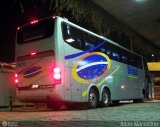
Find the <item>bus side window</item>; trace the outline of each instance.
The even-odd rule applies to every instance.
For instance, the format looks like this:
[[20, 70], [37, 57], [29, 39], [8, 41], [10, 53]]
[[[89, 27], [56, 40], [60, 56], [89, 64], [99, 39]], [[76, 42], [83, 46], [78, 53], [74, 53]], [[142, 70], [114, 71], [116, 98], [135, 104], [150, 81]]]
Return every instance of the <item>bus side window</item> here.
[[62, 23], [63, 37], [64, 41], [67, 43], [71, 46], [77, 49], [83, 50], [82, 49], [82, 45], [84, 36], [82, 35], [84, 35], [82, 31], [76, 28], [71, 26], [71, 25], [64, 23]]
[[[103, 45], [95, 49], [94, 51], [97, 52], [105, 53], [106, 49], [105, 50], [104, 43]], [[104, 42], [104, 40], [100, 39], [99, 40], [96, 36], [94, 43], [97, 44], [94, 46], [96, 46]]]
[[[85, 50], [88, 50], [95, 47], [97, 44], [98, 46], [98, 38], [88, 33], [85, 33], [85, 42], [84, 40], [85, 44]], [[96, 51], [95, 49], [94, 51]]]
[[112, 59], [117, 60], [115, 61], [120, 61], [120, 56], [119, 52], [120, 52], [119, 48], [116, 46], [112, 45]]
[[137, 59], [136, 55], [132, 54], [131, 53], [130, 63], [132, 66], [137, 67], [138, 66]]
[[106, 50], [105, 53], [109, 58], [112, 58], [112, 47], [110, 43], [105, 43], [105, 46], [104, 46]]
[[100, 50], [100, 52], [105, 53], [105, 48], [101, 47]]
[[129, 52], [126, 51], [122, 49], [120, 52], [121, 52], [121, 58], [120, 58], [122, 63], [130, 64], [129, 63]]
[[119, 53], [113, 52], [112, 53], [112, 57], [114, 60], [118, 60], [118, 62], [120, 58]]
[[124, 55], [123, 56], [122, 54], [121, 59], [123, 63], [127, 63], [128, 65], [128, 57]]
[[88, 42], [85, 42], [85, 50], [90, 50], [88, 49], [94, 48], [94, 45]]
[[130, 64], [133, 66], [140, 68], [143, 68], [142, 61], [141, 57], [138, 56], [134, 54], [131, 54]]
[[130, 59], [130, 65], [135, 66], [135, 59], [133, 54], [131, 54]]
[[136, 56], [137, 67], [142, 69], [143, 68], [142, 59], [140, 56]]
[[107, 56], [111, 57], [112, 55], [112, 54], [111, 50], [107, 49], [106, 52]]

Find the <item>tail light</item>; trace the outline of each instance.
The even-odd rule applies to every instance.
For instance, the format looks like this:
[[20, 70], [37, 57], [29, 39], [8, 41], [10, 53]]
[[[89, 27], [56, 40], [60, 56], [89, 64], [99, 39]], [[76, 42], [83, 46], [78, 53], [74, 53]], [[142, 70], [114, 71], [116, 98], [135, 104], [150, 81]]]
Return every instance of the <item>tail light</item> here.
[[61, 72], [60, 68], [57, 67], [53, 69], [53, 77], [55, 81], [56, 84], [60, 84], [61, 82]]
[[53, 19], [57, 18], [55, 17], [57, 16], [52, 16]]
[[17, 84], [19, 82], [18, 78], [18, 74], [15, 74], [15, 83]]
[[32, 56], [37, 54], [35, 53], [37, 52], [33, 52], [29, 54]]
[[29, 23], [32, 24], [32, 25], [38, 23], [38, 20], [34, 20]]

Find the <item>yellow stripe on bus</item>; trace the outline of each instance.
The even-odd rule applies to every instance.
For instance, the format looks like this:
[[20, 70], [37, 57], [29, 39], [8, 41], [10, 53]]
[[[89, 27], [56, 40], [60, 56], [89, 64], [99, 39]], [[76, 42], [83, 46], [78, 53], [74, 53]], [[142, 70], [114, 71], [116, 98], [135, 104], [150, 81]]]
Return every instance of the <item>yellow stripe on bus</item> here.
[[130, 78], [137, 79], [138, 77], [137, 76], [129, 75], [128, 77]]

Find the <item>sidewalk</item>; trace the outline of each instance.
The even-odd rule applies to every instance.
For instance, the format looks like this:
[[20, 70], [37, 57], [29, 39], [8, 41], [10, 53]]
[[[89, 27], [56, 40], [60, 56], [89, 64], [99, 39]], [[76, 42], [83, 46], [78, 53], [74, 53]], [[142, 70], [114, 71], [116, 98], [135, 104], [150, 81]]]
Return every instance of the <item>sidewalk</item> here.
[[159, 100], [155, 98], [148, 98], [150, 99], [145, 99], [144, 102], [160, 102], [160, 100]]

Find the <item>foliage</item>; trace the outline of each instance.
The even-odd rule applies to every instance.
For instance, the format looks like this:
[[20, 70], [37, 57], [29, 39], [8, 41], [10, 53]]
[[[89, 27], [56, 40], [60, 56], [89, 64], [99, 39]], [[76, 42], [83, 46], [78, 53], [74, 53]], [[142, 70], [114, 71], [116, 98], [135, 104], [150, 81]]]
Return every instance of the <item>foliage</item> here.
[[[155, 47], [152, 43], [134, 31], [129, 27], [125, 24], [121, 22], [117, 19], [101, 8], [99, 7], [90, 0], [41, 0], [43, 1], [36, 0], [32, 0], [36, 8], [37, 14], [41, 17], [55, 14], [60, 16], [64, 16], [69, 14], [69, 18], [73, 19], [79, 23], [84, 22], [97, 33], [101, 35], [106, 37], [110, 37], [111, 33], [112, 32], [116, 31], [120, 37], [121, 37], [124, 33], [127, 38], [129, 38], [129, 42], [127, 42], [132, 44], [132, 45], [131, 49], [141, 54], [145, 57], [147, 58], [147, 55], [152, 53], [156, 53], [156, 55], [159, 49]], [[47, 7], [48, 11], [45, 10]]]
[[[111, 15], [96, 5], [90, 0], [55, 0], [55, 8], [59, 10], [59, 14], [61, 15], [60, 11], [61, 12], [65, 9], [68, 11], [72, 10], [71, 11], [72, 17], [73, 17], [78, 21], [84, 21], [88, 23], [88, 24], [92, 24], [92, 26], [94, 26], [97, 33], [103, 36], [108, 37], [112, 31], [118, 31], [120, 37], [122, 35], [120, 34], [125, 34], [130, 40], [130, 42], [128, 42], [133, 44], [132, 49], [133, 47], [133, 51], [135, 51], [141, 54], [145, 57], [147, 58], [149, 53], [150, 54], [153, 53], [157, 54], [157, 52], [159, 49], [154, 46], [151, 42], [138, 34], [125, 24], [119, 21]], [[52, 1], [53, 3], [53, 0]]]

